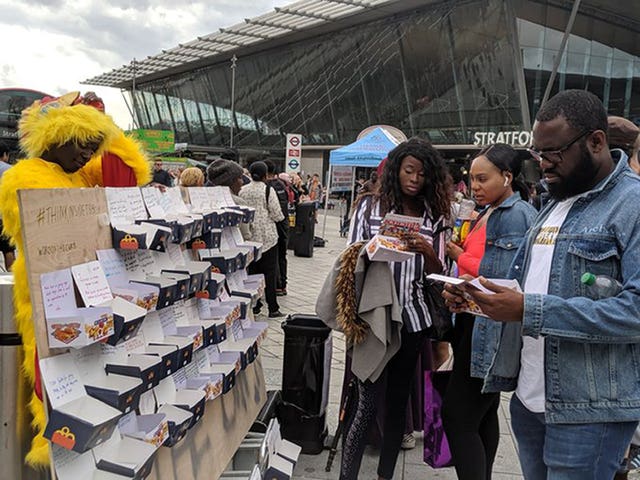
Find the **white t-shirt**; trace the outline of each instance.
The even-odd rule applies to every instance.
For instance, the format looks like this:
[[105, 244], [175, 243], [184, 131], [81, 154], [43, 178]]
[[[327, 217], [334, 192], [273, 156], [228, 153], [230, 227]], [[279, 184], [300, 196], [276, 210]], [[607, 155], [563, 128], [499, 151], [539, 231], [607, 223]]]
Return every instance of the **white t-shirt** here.
[[[558, 203], [546, 219], [534, 241], [531, 251], [528, 270], [524, 283], [524, 293], [548, 294], [548, 289], [550, 272], [555, 248], [556, 238], [572, 206], [579, 196], [575, 196]], [[516, 392], [518, 398], [528, 410], [537, 413], [544, 413], [545, 407], [544, 341], [544, 337], [533, 338], [524, 335], [521, 353], [521, 365]]]

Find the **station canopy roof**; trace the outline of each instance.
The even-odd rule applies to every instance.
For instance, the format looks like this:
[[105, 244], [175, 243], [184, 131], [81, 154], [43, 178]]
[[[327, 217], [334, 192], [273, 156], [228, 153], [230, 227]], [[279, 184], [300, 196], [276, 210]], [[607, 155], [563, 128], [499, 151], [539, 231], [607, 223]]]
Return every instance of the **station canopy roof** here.
[[[125, 88], [130, 85], [134, 79], [141, 82], [158, 78], [182, 71], [229, 60], [235, 53], [255, 47], [265, 47], [272, 41], [301, 34], [317, 32], [322, 27], [336, 27], [350, 18], [357, 16], [364, 21], [372, 17], [379, 17], [426, 3], [418, 0], [302, 0], [280, 8], [276, 7], [275, 11], [252, 18], [228, 28], [221, 28], [219, 32], [200, 37], [170, 49], [86, 80], [82, 83], [94, 85]], [[371, 17], [362, 14], [372, 13]]]

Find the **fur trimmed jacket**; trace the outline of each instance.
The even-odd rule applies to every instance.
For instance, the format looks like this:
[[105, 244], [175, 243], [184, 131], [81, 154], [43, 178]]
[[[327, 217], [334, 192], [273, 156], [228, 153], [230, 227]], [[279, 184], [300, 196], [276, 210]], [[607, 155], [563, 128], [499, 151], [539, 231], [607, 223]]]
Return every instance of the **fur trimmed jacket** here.
[[352, 358], [352, 373], [362, 381], [375, 381], [380, 377], [387, 363], [400, 348], [402, 324], [401, 311], [391, 270], [387, 262], [369, 262], [363, 241], [351, 245], [338, 257], [326, 279], [320, 292], [316, 305], [316, 313], [325, 324], [335, 330], [344, 332]]

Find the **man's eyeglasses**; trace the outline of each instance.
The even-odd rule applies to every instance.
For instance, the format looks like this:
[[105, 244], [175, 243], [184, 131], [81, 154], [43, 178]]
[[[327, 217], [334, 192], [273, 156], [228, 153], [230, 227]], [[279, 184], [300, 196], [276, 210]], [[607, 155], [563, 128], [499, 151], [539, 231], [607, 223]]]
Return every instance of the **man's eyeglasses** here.
[[546, 160], [551, 163], [557, 164], [563, 161], [562, 153], [568, 150], [574, 144], [579, 140], [588, 135], [592, 133], [592, 131], [584, 131], [564, 146], [556, 150], [540, 151], [533, 148], [534, 147], [526, 149], [531, 155], [533, 159], [539, 162], [542, 162], [542, 160]]

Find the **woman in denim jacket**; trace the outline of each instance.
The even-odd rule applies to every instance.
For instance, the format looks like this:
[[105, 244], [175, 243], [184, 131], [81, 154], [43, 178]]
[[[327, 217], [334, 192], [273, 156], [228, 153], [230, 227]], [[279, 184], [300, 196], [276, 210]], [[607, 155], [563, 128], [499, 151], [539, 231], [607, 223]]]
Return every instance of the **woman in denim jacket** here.
[[[443, 420], [457, 475], [460, 480], [485, 480], [491, 478], [491, 471], [499, 440], [499, 429], [497, 411], [499, 404], [499, 393], [482, 393], [483, 381], [497, 348], [502, 325], [483, 317], [474, 317], [467, 313], [457, 314], [453, 341], [454, 357], [454, 368], [443, 403]], [[518, 178], [521, 168], [521, 161], [513, 148], [504, 144], [495, 144], [480, 152], [473, 161], [470, 169], [471, 187], [477, 203], [487, 207], [479, 216], [462, 247], [450, 242], [446, 252], [458, 265], [460, 275], [481, 276], [489, 278], [506, 278], [512, 260], [537, 212], [527, 201], [529, 189]]]

